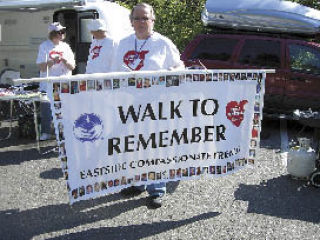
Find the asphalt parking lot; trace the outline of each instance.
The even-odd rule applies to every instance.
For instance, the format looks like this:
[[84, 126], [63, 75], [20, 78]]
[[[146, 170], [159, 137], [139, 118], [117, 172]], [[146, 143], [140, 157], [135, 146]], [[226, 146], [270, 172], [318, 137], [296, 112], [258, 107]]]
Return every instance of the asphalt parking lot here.
[[[278, 124], [273, 122], [263, 127], [263, 137], [257, 163], [254, 169], [246, 169], [230, 176], [213, 180], [204, 179], [196, 181], [184, 181], [179, 184], [173, 183], [168, 183], [168, 193], [165, 198], [164, 206], [157, 210], [148, 209], [145, 204], [147, 193], [131, 198], [124, 198], [119, 194], [115, 194], [88, 201], [83, 201], [69, 206], [66, 189], [56, 151], [44, 155], [38, 154], [35, 141], [18, 138], [16, 131], [10, 139], [0, 142], [0, 177], [1, 181], [0, 210], [0, 239], [147, 239], [292, 239], [319, 239], [320, 233], [320, 189], [305, 185], [305, 181], [292, 179], [287, 173], [286, 167], [282, 165], [280, 155], [281, 144]], [[51, 150], [55, 145], [55, 141], [41, 142], [43, 146], [42, 151]], [[290, 134], [295, 134], [296, 128], [289, 129]]]

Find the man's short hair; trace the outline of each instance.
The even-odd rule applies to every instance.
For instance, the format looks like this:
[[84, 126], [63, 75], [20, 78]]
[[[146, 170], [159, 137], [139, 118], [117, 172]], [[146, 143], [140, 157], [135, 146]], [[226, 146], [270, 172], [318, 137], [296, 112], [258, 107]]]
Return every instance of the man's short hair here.
[[155, 20], [155, 14], [152, 6], [146, 3], [139, 3], [133, 7], [130, 14], [130, 19], [132, 22], [133, 18], [133, 13], [135, 9], [136, 8], [141, 7], [149, 9], [150, 15], [151, 13], [152, 20]]

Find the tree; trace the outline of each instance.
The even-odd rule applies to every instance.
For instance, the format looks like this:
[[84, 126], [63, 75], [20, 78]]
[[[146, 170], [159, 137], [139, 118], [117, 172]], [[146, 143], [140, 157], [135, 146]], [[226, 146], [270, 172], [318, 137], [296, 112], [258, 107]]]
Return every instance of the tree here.
[[291, 0], [291, 1], [299, 3], [299, 4], [307, 6], [313, 8], [320, 10], [320, 4], [319, 0]]
[[155, 31], [160, 33], [169, 38], [176, 44], [181, 52], [188, 43], [195, 35], [206, 31], [202, 23], [201, 18], [201, 12], [205, 4], [205, 0], [123, 0], [121, 1], [117, 1], [120, 5], [124, 6], [130, 9], [138, 3], [143, 2], [147, 3], [153, 6], [156, 16]]

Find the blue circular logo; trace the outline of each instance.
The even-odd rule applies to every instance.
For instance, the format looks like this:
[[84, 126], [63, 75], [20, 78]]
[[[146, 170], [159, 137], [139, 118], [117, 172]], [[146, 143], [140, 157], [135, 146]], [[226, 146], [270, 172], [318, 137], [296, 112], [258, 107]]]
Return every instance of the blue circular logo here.
[[81, 114], [79, 118], [75, 120], [73, 128], [73, 131], [76, 138], [77, 139], [82, 142], [93, 142], [97, 140], [101, 135], [103, 131], [103, 125], [102, 121], [99, 116], [93, 113], [83, 113], [85, 114]]

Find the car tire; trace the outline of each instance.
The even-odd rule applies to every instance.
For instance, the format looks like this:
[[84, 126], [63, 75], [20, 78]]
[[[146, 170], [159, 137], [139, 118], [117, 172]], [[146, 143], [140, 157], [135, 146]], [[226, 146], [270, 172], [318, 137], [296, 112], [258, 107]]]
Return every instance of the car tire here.
[[310, 182], [312, 186], [319, 188], [320, 186], [320, 170], [317, 170], [313, 172], [310, 176]]

